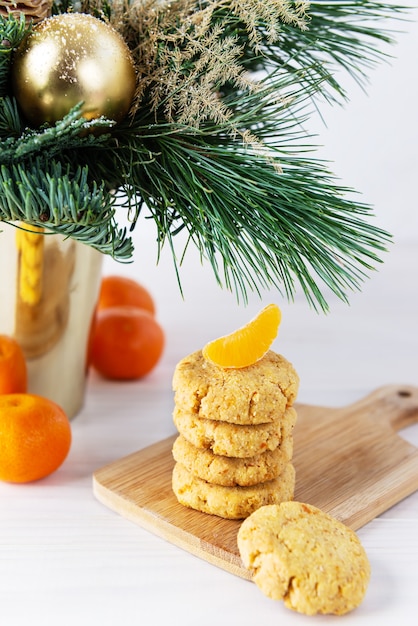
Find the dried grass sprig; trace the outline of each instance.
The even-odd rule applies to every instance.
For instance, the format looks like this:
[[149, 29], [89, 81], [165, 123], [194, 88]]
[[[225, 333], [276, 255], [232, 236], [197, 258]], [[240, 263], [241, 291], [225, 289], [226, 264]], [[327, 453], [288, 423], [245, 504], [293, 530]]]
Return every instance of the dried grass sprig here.
[[[149, 103], [153, 111], [160, 113], [159, 108], [164, 112], [166, 120], [197, 127], [208, 119], [221, 122], [229, 117], [227, 106], [217, 93], [226, 85], [231, 85], [238, 90], [254, 89], [256, 84], [254, 76], [249, 77], [242, 62], [244, 47], [252, 49], [254, 55], [260, 55], [264, 37], [270, 43], [277, 41], [282, 23], [290, 23], [302, 29], [306, 28], [306, 3], [302, 2], [294, 5], [286, 0], [274, 0], [267, 2], [260, 0], [207, 0], [198, 4], [193, 0], [178, 0], [169, 3], [158, 0], [135, 0], [122, 8], [122, 2], [113, 13], [112, 22], [133, 48], [140, 78], [133, 111]], [[242, 31], [243, 27], [247, 33], [244, 39]]]

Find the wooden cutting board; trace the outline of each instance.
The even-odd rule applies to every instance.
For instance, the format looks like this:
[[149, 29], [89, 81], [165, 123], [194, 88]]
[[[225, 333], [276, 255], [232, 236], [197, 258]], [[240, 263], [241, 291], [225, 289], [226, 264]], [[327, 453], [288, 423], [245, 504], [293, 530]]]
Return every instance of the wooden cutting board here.
[[[295, 500], [312, 504], [324, 510], [355, 530], [418, 489], [418, 449], [400, 437], [396, 431], [418, 420], [418, 388], [407, 386], [384, 386], [358, 402], [345, 408], [327, 408], [297, 404], [298, 419], [294, 432], [294, 463], [296, 470]], [[226, 520], [186, 508], [178, 503], [171, 489], [171, 473], [174, 464], [170, 450], [175, 437], [170, 437], [97, 470], [92, 478], [95, 496], [106, 506], [155, 534], [224, 569], [244, 578], [250, 578], [242, 564], [237, 550], [236, 537], [241, 521]]]

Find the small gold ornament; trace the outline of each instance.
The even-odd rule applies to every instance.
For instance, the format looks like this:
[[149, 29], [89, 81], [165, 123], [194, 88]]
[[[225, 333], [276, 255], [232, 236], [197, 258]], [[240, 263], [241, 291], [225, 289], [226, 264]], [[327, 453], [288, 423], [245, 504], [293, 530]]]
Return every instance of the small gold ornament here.
[[12, 87], [16, 98], [29, 123], [38, 126], [46, 122], [53, 123], [63, 118], [76, 104], [83, 102], [82, 115], [89, 120], [102, 116], [118, 122], [128, 113], [135, 92], [136, 78], [133, 60], [128, 47], [117, 31], [102, 21], [90, 15], [78, 13], [66, 13], [46, 19], [39, 23], [17, 49], [12, 68]]

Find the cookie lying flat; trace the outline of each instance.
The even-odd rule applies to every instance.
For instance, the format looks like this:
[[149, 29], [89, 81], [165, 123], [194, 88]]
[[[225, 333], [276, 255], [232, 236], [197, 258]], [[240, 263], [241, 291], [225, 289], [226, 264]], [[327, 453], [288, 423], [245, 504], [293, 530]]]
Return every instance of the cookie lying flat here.
[[214, 454], [231, 457], [241, 458], [255, 455], [265, 451], [274, 450], [279, 446], [281, 441], [291, 436], [296, 420], [296, 412], [294, 408], [287, 408], [282, 417], [266, 424], [248, 425], [231, 424], [227, 422], [199, 418], [196, 414], [182, 411], [176, 407], [173, 414], [173, 420], [177, 429], [190, 443], [199, 448], [212, 450]]
[[356, 534], [340, 522], [313, 506], [297, 502], [284, 502], [276, 506], [265, 506], [260, 508], [244, 521], [238, 532], [238, 546], [243, 563], [253, 574], [253, 580], [266, 595], [274, 599], [283, 599], [285, 604], [289, 608], [308, 615], [319, 613], [341, 615], [357, 607], [363, 600], [370, 577], [370, 565], [366, 554]]
[[290, 500], [293, 496], [295, 481], [295, 472], [291, 463], [287, 464], [283, 472], [277, 479], [249, 487], [227, 487], [211, 484], [195, 476], [185, 468], [182, 464], [177, 462], [174, 467], [172, 478], [172, 484], [173, 490], [179, 502], [185, 506], [206, 513], [213, 514], [226, 519], [241, 519], [246, 517], [261, 506], [268, 504], [276, 504], [282, 501]]
[[292, 365], [282, 356], [271, 351], [253, 365], [239, 369], [228, 369], [217, 367], [204, 359], [200, 350], [181, 360], [176, 366], [173, 377], [173, 388], [175, 392], [175, 405], [184, 411], [193, 413], [201, 418], [224, 421], [235, 424], [258, 424], [276, 421], [295, 400], [299, 384], [299, 378]]
[[252, 457], [240, 458], [235, 458], [216, 455], [211, 451], [197, 448], [180, 435], [175, 441], [172, 450], [174, 459], [184, 465], [188, 471], [205, 481], [213, 484], [231, 487], [238, 486], [250, 486], [275, 479], [281, 474], [287, 464], [291, 461], [293, 453], [293, 439], [291, 438], [283, 442], [281, 446], [273, 451], [267, 451]]

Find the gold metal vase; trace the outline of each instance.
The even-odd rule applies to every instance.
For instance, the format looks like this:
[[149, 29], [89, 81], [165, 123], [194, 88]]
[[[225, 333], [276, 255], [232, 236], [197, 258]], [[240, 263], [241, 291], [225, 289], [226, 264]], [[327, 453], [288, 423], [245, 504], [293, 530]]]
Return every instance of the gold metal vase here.
[[28, 369], [28, 391], [54, 400], [65, 410], [69, 418], [75, 417], [83, 405], [87, 378], [89, 337], [100, 285], [102, 265], [102, 255], [94, 249], [68, 238], [19, 224], [11, 225], [0, 222], [0, 333], [12, 336], [20, 343], [26, 357]]

